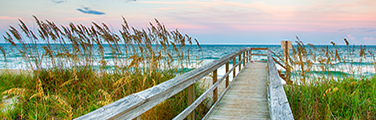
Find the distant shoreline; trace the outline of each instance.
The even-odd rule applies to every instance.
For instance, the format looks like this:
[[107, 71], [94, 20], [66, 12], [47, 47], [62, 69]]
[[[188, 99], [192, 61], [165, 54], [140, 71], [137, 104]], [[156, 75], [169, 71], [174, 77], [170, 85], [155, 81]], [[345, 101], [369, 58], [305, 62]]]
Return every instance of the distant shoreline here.
[[[279, 46], [282, 44], [278, 43], [198, 43], [201, 45], [264, 45]], [[324, 44], [314, 44], [312, 45], [319, 46], [328, 46], [332, 47], [332, 44], [322, 43]], [[375, 47], [376, 47], [376, 45], [355, 45], [356, 46], [365, 46], [370, 47], [368, 46]], [[51, 45], [62, 45], [59, 43], [49, 43], [50, 46]], [[11, 45], [11, 43], [0, 43], [0, 45]], [[49, 44], [47, 43], [37, 43], [37, 45], [44, 45]], [[347, 46], [344, 44], [338, 44], [335, 46]], [[197, 46], [196, 43], [193, 43], [192, 46]], [[123, 43], [119, 43], [119, 45], [126, 45]], [[23, 45], [20, 43], [15, 43], [18, 45]], [[72, 45], [71, 43], [67, 43], [66, 45]], [[35, 44], [33, 43], [25, 43], [28, 44]], [[101, 44], [104, 45], [110, 45], [108, 44]], [[293, 44], [293, 46], [296, 46], [296, 44]], [[305, 46], [309, 46], [307, 43]], [[157, 44], [151, 44], [153, 45], [157, 45]], [[353, 46], [353, 45], [349, 45], [349, 46]], [[175, 45], [180, 45], [178, 44], [177, 44]], [[159, 45], [161, 44], [158, 44], [158, 46]], [[93, 45], [95, 45], [94, 43]], [[136, 43], [135, 45], [137, 45]]]

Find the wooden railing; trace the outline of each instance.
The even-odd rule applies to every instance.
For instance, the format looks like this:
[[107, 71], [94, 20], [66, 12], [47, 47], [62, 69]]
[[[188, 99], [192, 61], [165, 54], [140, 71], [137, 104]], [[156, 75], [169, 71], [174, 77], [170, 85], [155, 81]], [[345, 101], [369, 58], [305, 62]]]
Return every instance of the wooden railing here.
[[275, 62], [278, 62], [271, 56], [272, 51], [268, 50], [268, 75], [267, 79], [269, 84], [268, 85], [267, 89], [269, 106], [269, 113], [272, 120], [294, 120], [293, 115], [287, 98], [284, 89], [280, 78], [276, 67]]
[[[213, 102], [215, 107], [219, 100], [223, 97], [227, 90], [229, 85], [231, 84], [229, 80], [229, 76], [232, 72], [234, 78], [236, 75], [236, 67], [238, 67], [240, 72], [242, 66], [246, 65], [250, 60], [252, 55], [263, 56], [267, 54], [252, 54], [252, 50], [269, 50], [266, 48], [244, 48], [233, 53], [227, 55], [221, 58], [203, 66], [169, 80], [150, 88], [145, 90], [125, 97], [103, 107], [84, 115], [80, 117], [76, 118], [76, 120], [87, 119], [132, 119], [137, 118], [145, 112], [167, 99], [171, 97], [185, 89], [188, 89], [188, 107], [182, 112], [174, 118], [178, 120], [186, 118], [189, 120], [195, 119], [194, 112], [193, 112], [196, 107], [203, 102], [205, 98], [209, 95], [209, 93], [213, 92]], [[213, 85], [200, 96], [199, 98], [195, 99], [194, 96], [195, 93], [193, 84], [204, 77], [211, 73], [213, 73]], [[222, 81], [226, 81], [226, 87], [222, 94], [218, 98], [218, 94], [217, 87]], [[217, 74], [217, 69], [224, 65], [226, 73], [222, 77], [218, 79]], [[229, 68], [230, 61], [234, 62], [233, 63], [233, 67]], [[213, 109], [213, 107], [207, 112], [210, 113]], [[238, 57], [238, 62], [236, 62], [236, 57]]]

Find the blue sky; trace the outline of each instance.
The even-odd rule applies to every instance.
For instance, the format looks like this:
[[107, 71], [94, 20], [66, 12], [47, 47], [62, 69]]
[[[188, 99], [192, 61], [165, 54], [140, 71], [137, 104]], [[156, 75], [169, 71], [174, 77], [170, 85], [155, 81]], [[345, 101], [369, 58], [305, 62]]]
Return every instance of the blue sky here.
[[[53, 21], [57, 24], [62, 25], [67, 25], [71, 22], [78, 24], [91, 25], [92, 21], [99, 22], [104, 22], [110, 26], [113, 30], [119, 29], [122, 22], [121, 16], [125, 17], [130, 25], [139, 28], [145, 28], [156, 18], [163, 23], [171, 30], [177, 29], [184, 33], [196, 38], [202, 43], [239, 44], [243, 43], [252, 44], [279, 44], [281, 40], [294, 40], [297, 34], [304, 42], [308, 42], [316, 44], [329, 44], [332, 39], [338, 44], [344, 44], [343, 39], [345, 37], [349, 40], [351, 44], [376, 45], [376, 0], [280, 0], [0, 0], [0, 34], [4, 35], [10, 24], [17, 27], [18, 19], [22, 19], [27, 25], [31, 27], [35, 25], [32, 15], [36, 15], [40, 19]], [[5, 42], [1, 36], [0, 42]]]

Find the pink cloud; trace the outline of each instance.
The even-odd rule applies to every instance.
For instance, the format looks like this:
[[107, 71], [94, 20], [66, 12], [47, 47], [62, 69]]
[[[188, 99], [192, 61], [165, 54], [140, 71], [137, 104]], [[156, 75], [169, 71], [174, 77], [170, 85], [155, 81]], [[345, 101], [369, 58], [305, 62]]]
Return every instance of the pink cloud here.
[[17, 19], [17, 18], [6, 16], [0, 16], [0, 20], [10, 20]]
[[372, 37], [364, 37], [363, 39], [366, 45], [367, 44], [371, 44], [376, 45], [376, 38]]
[[348, 36], [347, 34], [347, 39], [350, 40], [356, 40], [355, 37], [354, 37], [349, 34]]
[[[171, 17], [172, 21], [178, 21], [179, 23], [196, 24], [204, 24], [209, 27], [223, 27], [223, 26], [237, 30], [256, 31], [260, 30], [267, 31], [294, 31], [317, 32], [336, 32], [344, 26], [349, 27], [359, 27], [368, 26], [376, 20], [376, 16], [372, 15], [376, 12], [373, 10], [360, 13], [358, 9], [364, 10], [373, 5], [364, 5], [367, 3], [358, 3], [354, 5], [357, 2], [345, 2], [341, 3], [333, 2], [328, 3], [322, 2], [309, 2], [303, 5], [288, 5], [268, 4], [265, 2], [251, 2], [245, 3], [221, 1], [212, 2], [186, 1], [180, 2], [144, 2], [142, 3], [157, 4], [173, 4], [178, 7], [172, 8], [161, 8], [154, 14], [163, 14]], [[363, 6], [367, 6], [364, 9]]]
[[376, 38], [370, 37], [364, 37], [363, 40], [376, 40]]
[[349, 34], [348, 34], [346, 38], [349, 42], [350, 44], [354, 44], [359, 45], [363, 43], [358, 40], [353, 36]]
[[164, 8], [159, 8], [156, 10], [161, 11], [166, 11], [175, 10], [177, 8], [175, 7], [168, 7]]
[[175, 28], [184, 29], [211, 29], [209, 27], [202, 25], [187, 24], [170, 24], [166, 25], [168, 27], [166, 28], [173, 29], [177, 29]]
[[347, 37], [347, 39], [350, 43], [351, 44], [361, 45], [364, 44], [371, 44], [376, 45], [376, 38], [372, 37], [363, 37], [363, 39], [357, 39], [353, 36], [349, 34], [350, 35], [347, 35], [346, 39]]

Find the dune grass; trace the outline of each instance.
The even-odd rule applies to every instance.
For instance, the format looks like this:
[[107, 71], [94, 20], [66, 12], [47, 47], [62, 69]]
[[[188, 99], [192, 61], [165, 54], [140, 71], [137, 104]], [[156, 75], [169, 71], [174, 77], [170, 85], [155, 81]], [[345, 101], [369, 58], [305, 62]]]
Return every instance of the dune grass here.
[[[8, 32], [3, 37], [11, 44], [13, 52], [19, 52], [23, 58], [30, 70], [32, 74], [14, 74], [7, 72], [0, 75], [1, 81], [0, 92], [8, 97], [17, 96], [19, 100], [15, 105], [14, 109], [0, 113], [0, 118], [9, 119], [71, 119], [83, 115], [126, 96], [149, 88], [172, 78], [178, 75], [188, 71], [187, 66], [192, 64], [191, 59], [200, 60], [199, 56], [191, 56], [192, 50], [191, 48], [194, 43], [199, 47], [198, 41], [185, 34], [181, 34], [178, 30], [168, 31], [162, 23], [155, 19], [155, 23], [150, 23], [150, 28], [142, 29], [137, 29], [128, 25], [127, 21], [123, 18], [124, 22], [120, 31], [114, 32], [104, 23], [100, 24], [93, 22], [92, 26], [88, 27], [80, 24], [76, 25], [72, 23], [67, 26], [58, 26], [54, 23], [50, 21], [41, 21], [34, 16], [36, 22], [39, 27], [37, 31], [31, 31], [22, 20], [19, 20], [19, 30], [11, 26]], [[175, 116], [187, 106], [187, 93], [185, 90], [168, 99], [142, 115], [141, 118], [150, 119], [170, 119]], [[197, 116], [202, 116], [201, 113], [207, 110], [204, 105], [200, 105], [200, 107], [196, 110]], [[7, 55], [1, 47], [5, 60]], [[202, 88], [195, 87], [198, 91]]]
[[376, 100], [375, 102], [376, 94], [376, 78], [371, 79], [367, 78], [358, 79], [350, 78], [342, 78], [338, 80], [317, 81], [315, 84], [307, 85], [297, 85], [295, 84], [291, 86], [287, 85], [285, 88], [292, 110], [296, 119], [376, 119]]
[[[371, 51], [366, 52], [365, 46], [360, 46], [360, 50], [356, 50], [354, 46], [350, 46], [348, 40], [344, 40], [347, 46], [347, 50], [339, 49], [334, 42], [330, 42], [334, 46], [330, 48], [326, 46], [317, 47], [311, 44], [305, 45], [298, 37], [297, 46], [293, 48], [288, 67], [289, 67], [293, 70], [292, 78], [293, 84], [285, 85], [285, 90], [295, 119], [376, 119], [376, 93], [376, 80], [374, 75], [370, 76], [366, 76], [361, 73], [362, 62], [372, 65], [375, 65], [375, 57]], [[339, 67], [344, 64], [347, 65], [343, 68]], [[347, 73], [343, 73], [343, 69], [349, 72]], [[355, 54], [355, 52], [359, 52], [359, 54]]]

